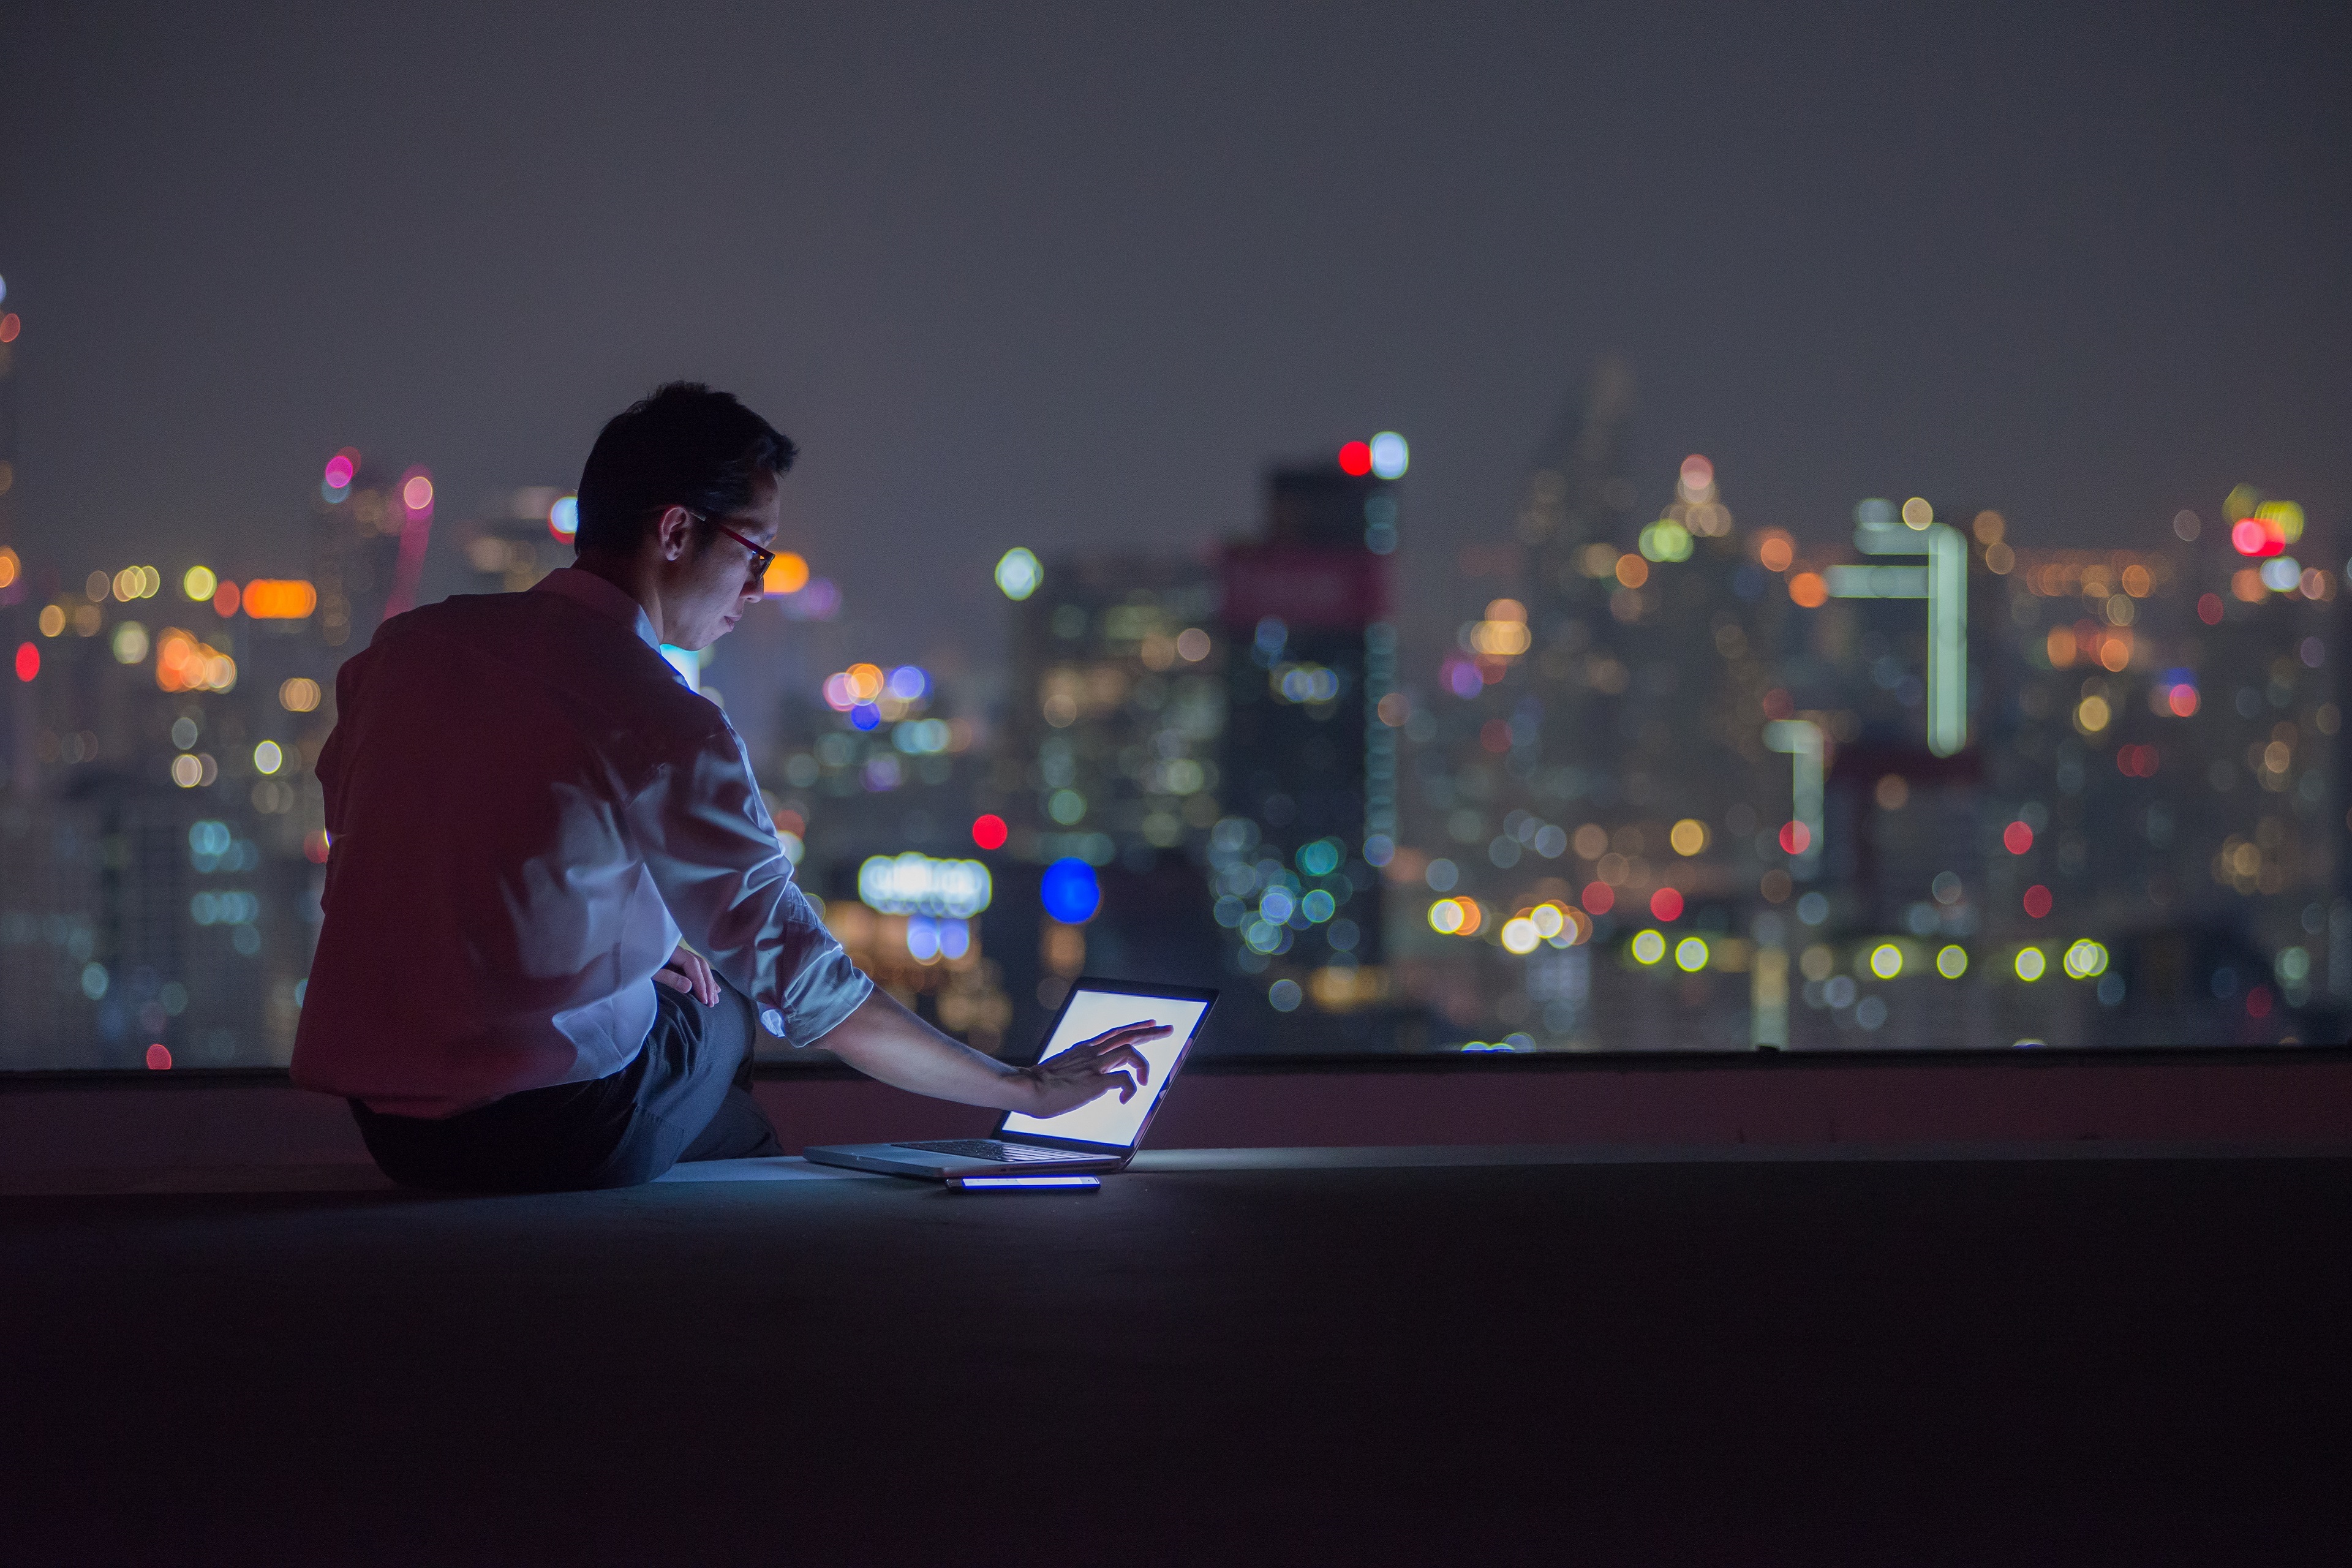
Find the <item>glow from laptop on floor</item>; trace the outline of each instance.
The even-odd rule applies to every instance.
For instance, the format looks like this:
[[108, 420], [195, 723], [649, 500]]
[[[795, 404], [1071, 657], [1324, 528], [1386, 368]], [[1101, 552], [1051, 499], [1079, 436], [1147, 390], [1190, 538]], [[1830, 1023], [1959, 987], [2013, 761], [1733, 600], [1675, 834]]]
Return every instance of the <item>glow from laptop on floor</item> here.
[[1007, 1116], [1003, 1130], [1005, 1134], [1039, 1134], [1095, 1143], [1132, 1147], [1153, 1105], [1167, 1085], [1169, 1074], [1208, 1006], [1205, 1001], [1135, 995], [1081, 990], [1073, 998], [1041, 1058], [1047, 1058], [1112, 1029], [1135, 1022], [1153, 1021], [1172, 1026], [1170, 1035], [1143, 1043], [1139, 1049], [1150, 1066], [1150, 1081], [1123, 1105], [1113, 1092], [1066, 1114], [1047, 1120], [1017, 1114]]

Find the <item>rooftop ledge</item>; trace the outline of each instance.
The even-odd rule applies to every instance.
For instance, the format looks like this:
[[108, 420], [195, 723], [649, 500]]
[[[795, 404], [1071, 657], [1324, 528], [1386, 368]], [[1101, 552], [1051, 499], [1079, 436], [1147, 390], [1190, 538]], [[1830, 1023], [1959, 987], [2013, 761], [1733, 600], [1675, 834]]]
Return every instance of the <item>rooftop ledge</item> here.
[[[2091, 1142], [2135, 1151], [2352, 1152], [2352, 1047], [1988, 1050], [1983, 1052], [1457, 1053], [1388, 1057], [1202, 1058], [1190, 1063], [1155, 1120], [1146, 1144], [1153, 1150], [1307, 1147], [1547, 1147], [1591, 1151], [1840, 1152], [1985, 1149], [2071, 1152]], [[364, 1164], [367, 1157], [343, 1105], [293, 1087], [280, 1068], [0, 1074], [0, 1177], [18, 1190], [47, 1189], [61, 1173]], [[824, 1061], [761, 1063], [754, 1089], [789, 1149], [822, 1142], [970, 1136], [987, 1131], [993, 1113], [910, 1096]]]

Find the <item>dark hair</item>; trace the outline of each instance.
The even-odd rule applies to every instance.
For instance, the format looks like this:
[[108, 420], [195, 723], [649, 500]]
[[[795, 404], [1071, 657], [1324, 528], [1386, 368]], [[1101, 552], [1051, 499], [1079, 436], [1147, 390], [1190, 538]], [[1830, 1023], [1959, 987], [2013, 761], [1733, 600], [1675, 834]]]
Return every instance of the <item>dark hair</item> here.
[[682, 506], [714, 520], [749, 505], [762, 476], [780, 476], [790, 469], [798, 453], [793, 443], [731, 395], [682, 380], [665, 384], [605, 424], [588, 458], [578, 488], [575, 551], [632, 552], [655, 516], [667, 506]]

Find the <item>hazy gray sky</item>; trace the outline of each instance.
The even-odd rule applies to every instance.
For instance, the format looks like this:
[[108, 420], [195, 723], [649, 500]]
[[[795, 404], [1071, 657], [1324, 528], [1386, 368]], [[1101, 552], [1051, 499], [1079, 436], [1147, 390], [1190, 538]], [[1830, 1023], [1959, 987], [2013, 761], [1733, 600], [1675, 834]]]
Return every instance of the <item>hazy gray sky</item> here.
[[1388, 5], [720, 5], [16, 7], [0, 66], [0, 270], [22, 315], [21, 543], [74, 567], [219, 554], [233, 570], [296, 569], [301, 510], [325, 457], [343, 444], [430, 465], [458, 510], [491, 486], [572, 480], [599, 421], [661, 378], [690, 374], [737, 389], [803, 443], [793, 527], [894, 658], [996, 625], [984, 570], [1007, 544], [1184, 546], [1248, 523], [1262, 463], [1391, 427], [1412, 439], [1407, 562], [1439, 571], [1460, 542], [1502, 533], [1533, 446], [1595, 355], [1620, 352], [1636, 370], [1644, 501], [1663, 500], [1682, 454], [1706, 451], [1741, 519], [1827, 538], [1860, 494], [1919, 492], [2006, 509], [2021, 542], [2127, 540], [2249, 479], [2304, 500], [2336, 554], [2351, 484], [2351, 56], [2342, 8], [2312, 5], [2107, 7]]

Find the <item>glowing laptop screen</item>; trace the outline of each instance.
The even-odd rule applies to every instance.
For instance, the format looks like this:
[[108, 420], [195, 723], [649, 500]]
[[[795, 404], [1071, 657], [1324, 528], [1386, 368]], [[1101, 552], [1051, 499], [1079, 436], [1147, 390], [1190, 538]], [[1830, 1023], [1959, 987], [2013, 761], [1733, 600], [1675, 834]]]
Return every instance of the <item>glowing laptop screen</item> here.
[[1082, 1042], [1130, 1023], [1150, 1021], [1171, 1026], [1170, 1035], [1143, 1043], [1139, 1048], [1150, 1065], [1150, 1081], [1123, 1105], [1113, 1092], [1050, 1120], [1013, 1113], [1003, 1121], [1004, 1133], [1034, 1134], [1132, 1147], [1182, 1051], [1210, 1005], [1208, 1001], [1092, 991], [1082, 988], [1072, 999], [1040, 1058], [1047, 1059]]

